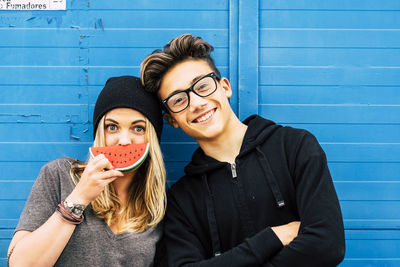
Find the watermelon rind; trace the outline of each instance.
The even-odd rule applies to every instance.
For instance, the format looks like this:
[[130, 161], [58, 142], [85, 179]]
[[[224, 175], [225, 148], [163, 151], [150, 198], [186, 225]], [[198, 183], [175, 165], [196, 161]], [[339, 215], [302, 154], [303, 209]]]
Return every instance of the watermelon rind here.
[[[146, 146], [145, 151], [141, 157], [135, 163], [131, 165], [126, 167], [116, 168], [113, 170], [117, 170], [122, 172], [126, 172], [134, 170], [141, 166], [146, 159], [148, 155], [150, 146], [149, 143], [146, 143]], [[92, 158], [95, 157], [93, 153], [92, 152], [91, 148], [89, 148], [89, 151]]]

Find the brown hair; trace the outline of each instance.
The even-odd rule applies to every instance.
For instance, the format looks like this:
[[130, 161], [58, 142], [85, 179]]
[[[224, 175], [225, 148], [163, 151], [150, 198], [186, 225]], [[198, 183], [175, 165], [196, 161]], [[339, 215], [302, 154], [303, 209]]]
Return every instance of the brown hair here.
[[196, 37], [190, 34], [184, 34], [173, 39], [164, 46], [162, 50], [156, 50], [151, 54], [145, 58], [141, 65], [141, 77], [143, 85], [147, 91], [155, 93], [159, 90], [163, 76], [175, 65], [188, 59], [192, 59], [205, 60], [214, 72], [215, 71], [219, 76], [220, 73], [210, 55], [210, 54], [214, 49], [210, 44], [206, 42], [200, 37]]

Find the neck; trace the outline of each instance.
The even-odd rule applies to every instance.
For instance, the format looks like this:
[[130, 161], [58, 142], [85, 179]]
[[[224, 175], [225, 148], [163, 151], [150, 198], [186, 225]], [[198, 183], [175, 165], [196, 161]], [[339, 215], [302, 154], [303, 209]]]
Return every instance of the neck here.
[[206, 155], [207, 155], [222, 162], [234, 163], [236, 156], [239, 154], [243, 139], [247, 129], [247, 125], [243, 124], [236, 116], [232, 116], [230, 122], [224, 130], [223, 134], [219, 135], [218, 137], [211, 140], [196, 140]]

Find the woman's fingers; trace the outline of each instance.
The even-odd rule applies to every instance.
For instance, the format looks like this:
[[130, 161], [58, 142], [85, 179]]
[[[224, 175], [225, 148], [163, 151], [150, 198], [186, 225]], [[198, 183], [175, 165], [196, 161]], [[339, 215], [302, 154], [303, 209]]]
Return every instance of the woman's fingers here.
[[107, 170], [105, 171], [104, 171], [100, 173], [99, 174], [99, 179], [104, 179], [102, 180], [106, 179], [122, 177], [123, 175], [123, 173], [119, 171], [113, 170]]
[[101, 154], [91, 159], [88, 164], [86, 168], [88, 168], [88, 169], [96, 172], [106, 170], [110, 170], [114, 169], [114, 168], [106, 157], [102, 154]]

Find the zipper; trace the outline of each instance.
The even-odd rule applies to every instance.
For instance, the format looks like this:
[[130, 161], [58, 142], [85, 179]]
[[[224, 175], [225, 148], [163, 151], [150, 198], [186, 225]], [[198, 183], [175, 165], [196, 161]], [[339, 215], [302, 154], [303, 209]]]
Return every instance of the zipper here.
[[237, 178], [236, 163], [232, 163], [234, 164], [231, 164], [232, 178]]

